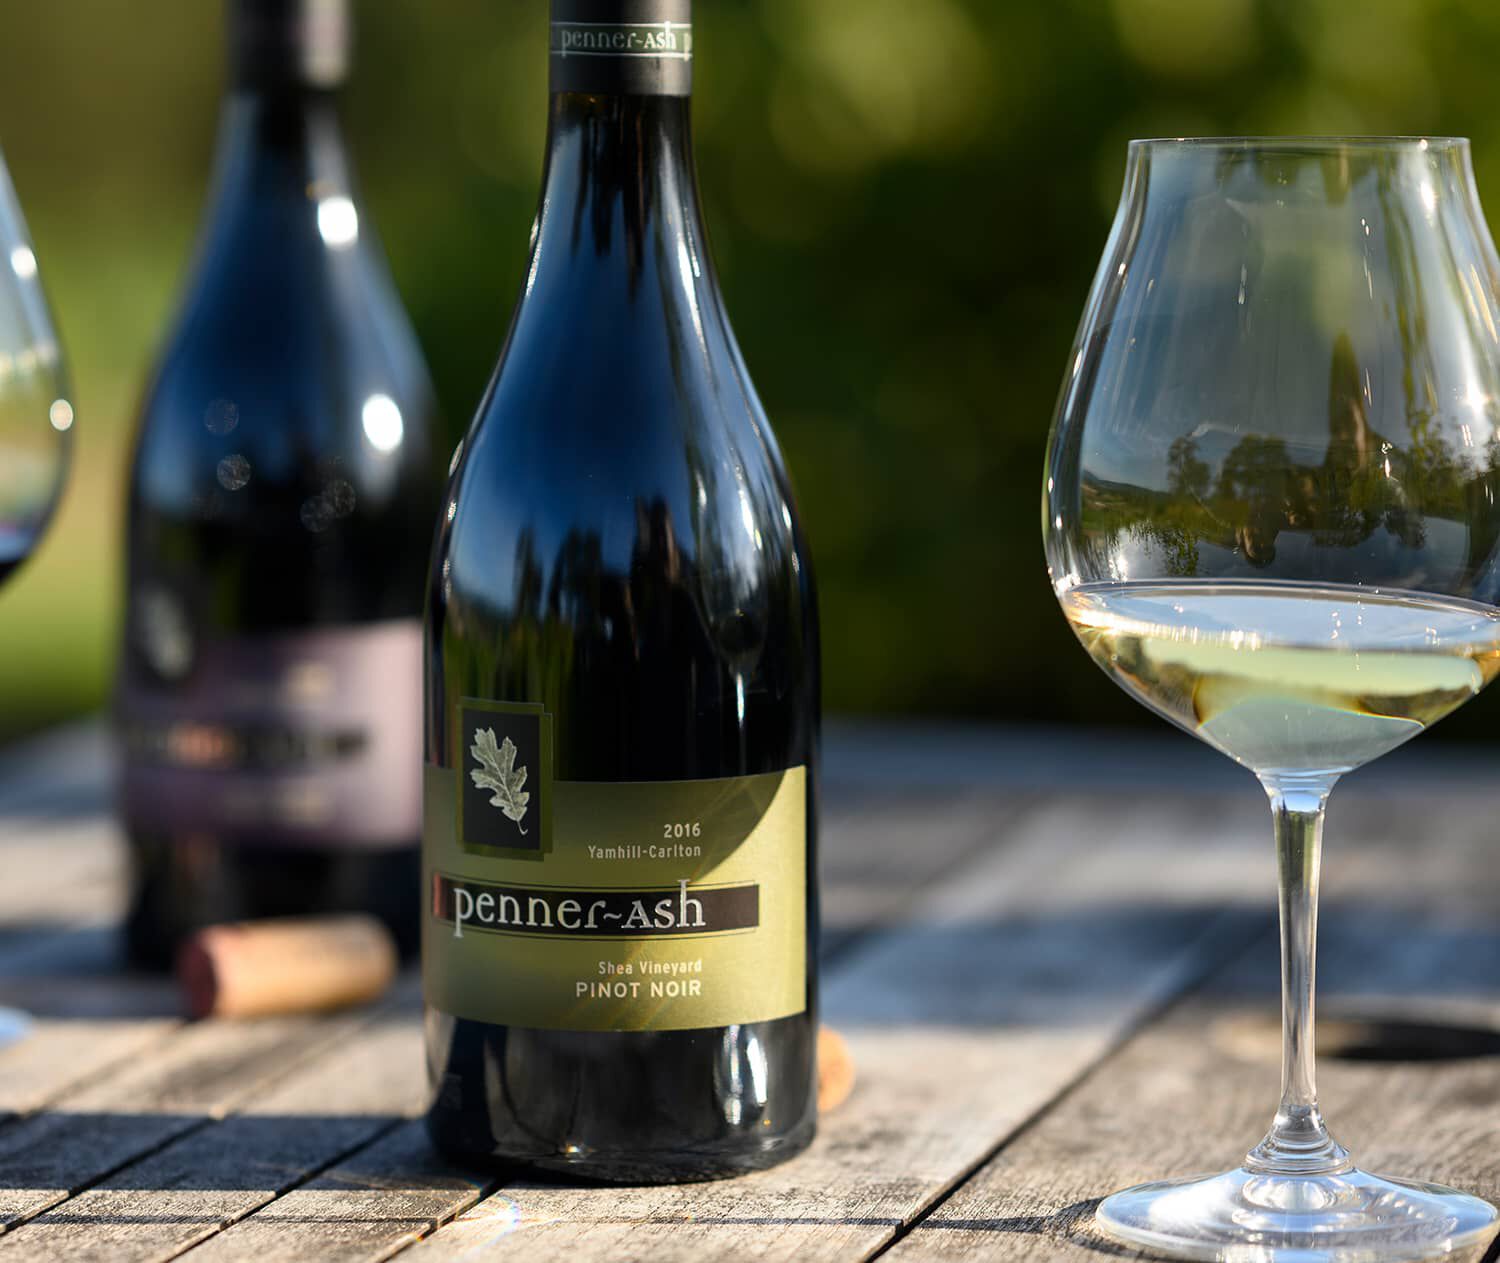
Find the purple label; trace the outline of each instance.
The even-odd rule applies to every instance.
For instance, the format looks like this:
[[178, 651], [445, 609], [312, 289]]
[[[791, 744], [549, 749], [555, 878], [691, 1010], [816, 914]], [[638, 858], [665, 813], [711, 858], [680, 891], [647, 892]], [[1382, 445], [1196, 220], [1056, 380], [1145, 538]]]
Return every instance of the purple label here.
[[421, 625], [416, 619], [277, 635], [220, 639], [197, 646], [190, 670], [171, 683], [126, 677], [119, 692], [123, 749], [122, 806], [129, 828], [180, 837], [201, 833], [248, 845], [377, 848], [412, 845], [421, 833]]

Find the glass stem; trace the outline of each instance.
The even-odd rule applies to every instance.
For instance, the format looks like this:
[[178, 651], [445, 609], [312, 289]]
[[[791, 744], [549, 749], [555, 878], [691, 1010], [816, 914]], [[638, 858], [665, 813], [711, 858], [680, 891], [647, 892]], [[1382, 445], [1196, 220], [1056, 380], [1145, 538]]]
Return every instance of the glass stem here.
[[1268, 778], [1263, 781], [1272, 805], [1278, 862], [1283, 1016], [1283, 1062], [1281, 1103], [1269, 1133], [1247, 1156], [1245, 1167], [1256, 1172], [1290, 1175], [1331, 1174], [1351, 1169], [1349, 1153], [1331, 1137], [1318, 1106], [1315, 1079], [1314, 1003], [1317, 906], [1321, 843], [1326, 802], [1334, 779], [1292, 782]]

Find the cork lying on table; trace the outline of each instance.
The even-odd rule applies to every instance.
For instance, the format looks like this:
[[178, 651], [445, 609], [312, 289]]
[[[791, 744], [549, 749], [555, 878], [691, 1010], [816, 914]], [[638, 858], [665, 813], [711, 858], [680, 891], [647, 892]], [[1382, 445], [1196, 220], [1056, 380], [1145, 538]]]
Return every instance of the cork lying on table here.
[[239, 1018], [331, 1010], [376, 999], [388, 988], [397, 973], [397, 951], [388, 930], [376, 919], [361, 915], [274, 919], [206, 927], [186, 942], [178, 955], [177, 971], [186, 1010], [191, 1017]]

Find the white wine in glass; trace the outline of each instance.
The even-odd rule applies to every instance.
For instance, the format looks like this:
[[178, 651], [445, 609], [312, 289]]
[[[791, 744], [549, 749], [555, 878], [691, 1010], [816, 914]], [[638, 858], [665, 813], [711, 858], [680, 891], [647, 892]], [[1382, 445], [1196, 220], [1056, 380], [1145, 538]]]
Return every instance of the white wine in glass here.
[[1129, 582], [1084, 585], [1062, 594], [1063, 612], [1096, 662], [1144, 703], [1260, 775], [1341, 774], [1388, 752], [1470, 699], [1500, 672], [1500, 610], [1479, 603], [1341, 586], [1240, 582], [1209, 584]]
[[1123, 197], [1081, 324], [1049, 442], [1042, 524], [1051, 580], [1068, 622], [1097, 664], [1139, 701], [1254, 772], [1271, 800], [1282, 891], [1283, 1096], [1267, 1135], [1228, 1173], [1142, 1185], [1104, 1199], [1095, 1220], [1112, 1238], [1168, 1257], [1265, 1263], [1371, 1263], [1444, 1257], [1480, 1247], [1496, 1229], [1494, 1207], [1448, 1187], [1363, 1173], [1329, 1131], [1318, 1105], [1312, 1052], [1316, 902], [1324, 806], [1339, 777], [1400, 745], [1475, 696], [1500, 669], [1500, 264], [1476, 195], [1466, 140], [1356, 137], [1135, 141], [1129, 148]]

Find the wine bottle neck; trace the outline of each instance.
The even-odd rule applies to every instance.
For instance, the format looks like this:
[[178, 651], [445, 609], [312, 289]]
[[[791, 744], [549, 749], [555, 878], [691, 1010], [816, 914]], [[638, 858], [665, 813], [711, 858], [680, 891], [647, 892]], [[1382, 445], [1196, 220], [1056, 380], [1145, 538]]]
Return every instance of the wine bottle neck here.
[[[653, 306], [664, 320], [700, 319], [714, 305], [712, 276], [702, 224], [693, 157], [685, 60], [660, 57], [638, 58], [621, 44], [622, 52], [582, 47], [605, 26], [636, 31], [650, 17], [689, 30], [689, 0], [553, 0], [554, 46], [546, 165], [528, 289], [558, 296], [546, 303], [523, 303], [520, 320], [528, 326], [556, 311], [569, 311], [574, 324], [648, 319]], [[567, 58], [558, 50], [560, 21], [572, 25]], [[653, 23], [648, 30], [665, 41], [665, 28]], [[690, 40], [679, 31], [675, 37], [690, 51]]]
[[653, 259], [676, 269], [686, 249], [696, 264], [703, 254], [703, 236], [692, 147], [688, 98], [672, 96], [556, 94], [552, 97], [543, 193], [536, 248], [546, 266], [562, 258], [591, 260], [591, 268], [608, 267], [611, 259], [637, 273]]
[[364, 232], [352, 170], [342, 135], [335, 98], [331, 93], [305, 93], [292, 97], [237, 92], [226, 100], [221, 119], [200, 267], [209, 267], [247, 255], [281, 256], [282, 262], [317, 240], [329, 249], [344, 251], [356, 248]]
[[693, 45], [691, 0], [551, 0], [550, 75], [552, 92], [608, 95], [687, 97], [691, 93]]
[[264, 192], [269, 185], [283, 184], [312, 196], [322, 189], [345, 190], [349, 183], [349, 165], [339, 117], [337, 97], [332, 93], [308, 91], [290, 95], [269, 95], [252, 91], [233, 92], [224, 105], [217, 149], [219, 183], [247, 181]]
[[351, 36], [348, 0], [229, 0], [230, 80], [236, 92], [272, 96], [332, 90], [344, 83], [349, 69]]

